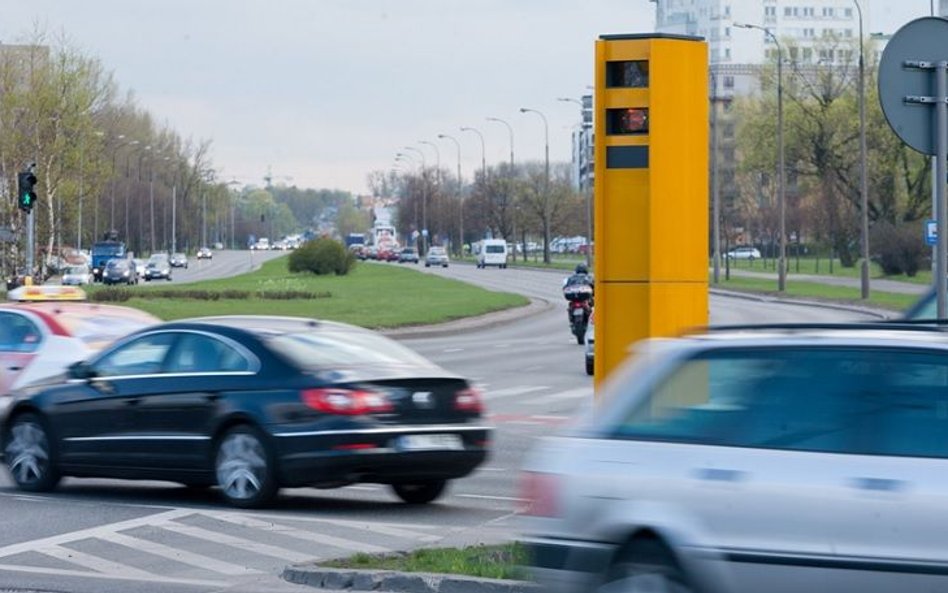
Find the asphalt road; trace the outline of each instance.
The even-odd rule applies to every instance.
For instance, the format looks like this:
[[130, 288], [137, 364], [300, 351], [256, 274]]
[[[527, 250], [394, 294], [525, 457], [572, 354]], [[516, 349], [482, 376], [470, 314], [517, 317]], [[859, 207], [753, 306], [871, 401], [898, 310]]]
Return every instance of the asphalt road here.
[[[223, 505], [213, 490], [196, 492], [168, 483], [66, 479], [54, 494], [28, 495], [13, 489], [6, 473], [0, 474], [0, 589], [73, 592], [312, 591], [282, 582], [277, 576], [286, 564], [366, 552], [379, 552], [484, 541], [501, 541], [516, 535], [517, 474], [521, 459], [536, 438], [557, 428], [591, 400], [592, 384], [584, 372], [582, 351], [568, 330], [560, 288], [561, 275], [544, 271], [486, 269], [463, 266], [427, 270], [421, 265], [418, 270], [464, 280], [495, 290], [514, 291], [551, 302], [549, 310], [505, 325], [422, 339], [405, 339], [404, 343], [449, 369], [471, 378], [483, 389], [496, 436], [492, 460], [472, 476], [457, 482], [439, 503], [419, 508], [400, 504], [383, 486], [361, 485], [334, 490], [294, 489], [285, 491], [274, 507], [265, 511], [239, 511]], [[838, 310], [712, 297], [712, 321], [722, 323], [765, 321], [836, 321], [858, 317]], [[249, 252], [223, 252], [210, 262], [193, 262], [188, 270], [176, 270], [174, 283], [234, 274], [250, 269]], [[254, 254], [258, 259], [278, 254]]]
[[158, 281], [140, 282], [138, 286], [152, 286], [165, 287], [185, 283], [229, 277], [248, 272], [258, 268], [265, 262], [287, 254], [287, 252], [277, 251], [222, 250], [215, 251], [211, 260], [203, 259], [199, 260], [191, 255], [187, 268], [172, 268], [172, 282]]

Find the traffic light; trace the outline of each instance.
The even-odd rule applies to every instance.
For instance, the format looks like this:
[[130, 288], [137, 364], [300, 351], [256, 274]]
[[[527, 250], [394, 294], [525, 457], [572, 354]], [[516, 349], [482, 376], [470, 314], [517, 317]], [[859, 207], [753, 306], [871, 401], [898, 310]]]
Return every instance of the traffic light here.
[[34, 187], [37, 182], [36, 176], [31, 171], [25, 171], [18, 174], [18, 207], [25, 212], [30, 213], [37, 198]]

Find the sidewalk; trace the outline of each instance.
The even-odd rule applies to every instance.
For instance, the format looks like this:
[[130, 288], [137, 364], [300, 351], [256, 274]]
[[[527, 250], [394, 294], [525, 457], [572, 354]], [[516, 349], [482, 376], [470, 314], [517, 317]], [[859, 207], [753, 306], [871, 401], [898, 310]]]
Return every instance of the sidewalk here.
[[[870, 279], [870, 289], [891, 293], [921, 295], [926, 293], [930, 289], [929, 285], [882, 279]], [[835, 286], [861, 288], [861, 280], [857, 278], [807, 274], [797, 274], [790, 271], [787, 275], [787, 282], [800, 281]], [[729, 273], [733, 276], [752, 278], [777, 280], [777, 274], [773, 272], [760, 272], [737, 269], [732, 267]], [[724, 276], [723, 267], [720, 274]]]

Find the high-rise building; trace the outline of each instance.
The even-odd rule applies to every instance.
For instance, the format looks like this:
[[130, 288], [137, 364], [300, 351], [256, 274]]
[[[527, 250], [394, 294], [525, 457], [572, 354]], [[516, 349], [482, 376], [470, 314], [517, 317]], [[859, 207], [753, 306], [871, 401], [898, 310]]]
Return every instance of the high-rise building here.
[[594, 171], [593, 151], [594, 147], [593, 116], [592, 95], [584, 95], [582, 99], [582, 122], [577, 126], [572, 135], [572, 175], [574, 188], [583, 193], [593, 191]]

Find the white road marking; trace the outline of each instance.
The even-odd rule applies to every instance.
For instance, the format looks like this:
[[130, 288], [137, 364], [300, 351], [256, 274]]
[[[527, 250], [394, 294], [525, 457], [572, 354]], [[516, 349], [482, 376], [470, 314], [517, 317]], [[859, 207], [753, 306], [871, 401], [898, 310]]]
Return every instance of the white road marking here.
[[154, 574], [130, 566], [121, 564], [89, 554], [56, 545], [36, 549], [35, 551], [54, 558], [100, 573], [115, 575], [137, 580], [150, 580]]
[[217, 512], [205, 512], [204, 515], [223, 521], [249, 528], [277, 534], [305, 541], [321, 544], [352, 551], [370, 553], [379, 553], [392, 552], [390, 548], [335, 537], [324, 534], [301, 530], [291, 526], [259, 520], [235, 513]]
[[531, 417], [534, 419], [548, 421], [566, 421], [570, 419], [570, 416], [560, 415], [535, 415]]
[[524, 499], [513, 497], [493, 496], [489, 495], [459, 494], [456, 494], [457, 497], [466, 498], [488, 500], [502, 501], [511, 502], [526, 502]]
[[260, 543], [247, 539], [216, 532], [198, 527], [170, 521], [156, 525], [162, 529], [199, 539], [237, 548], [263, 555], [270, 556], [291, 562], [303, 562], [310, 561], [315, 559], [313, 554], [305, 554], [280, 547]]
[[[121, 575], [94, 573], [83, 571], [45, 567], [0, 564], [0, 571], [22, 572], [49, 576], [53, 575], [58, 576], [81, 577], [112, 580], [142, 580]], [[224, 587], [230, 585], [225, 581], [219, 581], [166, 577], [149, 573], [148, 581], [156, 583], [177, 584], [205, 587]]]
[[360, 491], [371, 492], [375, 492], [381, 489], [374, 486], [365, 486], [351, 485], [345, 487], [346, 489]]
[[241, 575], [262, 574], [258, 570], [226, 562], [192, 552], [180, 550], [166, 545], [119, 533], [99, 535], [97, 539], [124, 546], [187, 565], [226, 575]]
[[[441, 536], [425, 534], [415, 531], [394, 525], [371, 523], [362, 523], [350, 520], [336, 519], [325, 519], [320, 522], [353, 529], [363, 530], [375, 534], [381, 534], [399, 538], [404, 538], [427, 542], [440, 541]], [[430, 526], [429, 528], [435, 530], [443, 531], [443, 526]]]
[[523, 394], [545, 390], [550, 388], [547, 386], [519, 386], [487, 392], [486, 396], [487, 400], [504, 397], [510, 397]]
[[592, 387], [588, 386], [545, 395], [528, 400], [524, 403], [528, 405], [544, 404], [554, 402], [582, 398], [592, 398]]
[[480, 467], [476, 469], [478, 470], [476, 471], [490, 472], [506, 472], [510, 471], [510, 470], [506, 468], [492, 467]]
[[445, 353], [451, 353], [462, 352], [466, 349], [462, 348], [447, 348], [442, 351]]

